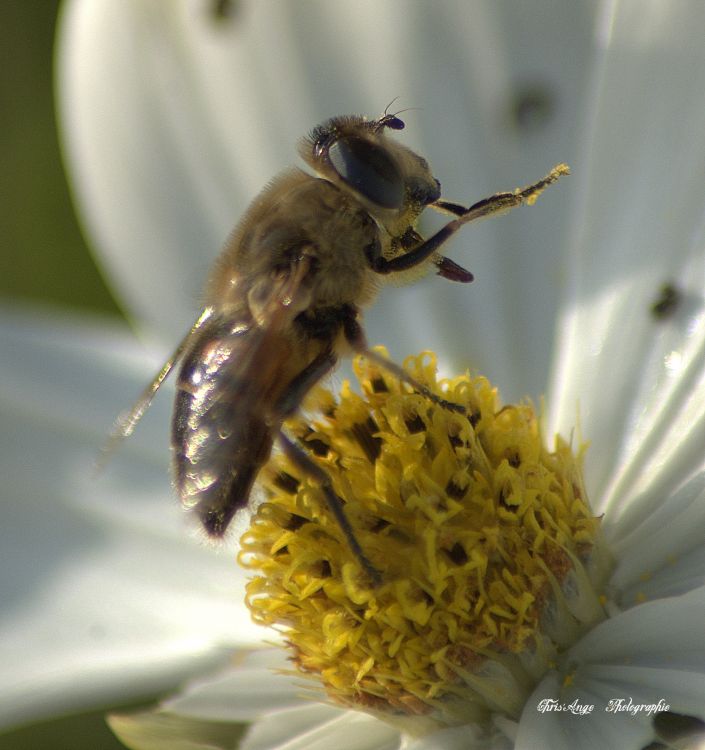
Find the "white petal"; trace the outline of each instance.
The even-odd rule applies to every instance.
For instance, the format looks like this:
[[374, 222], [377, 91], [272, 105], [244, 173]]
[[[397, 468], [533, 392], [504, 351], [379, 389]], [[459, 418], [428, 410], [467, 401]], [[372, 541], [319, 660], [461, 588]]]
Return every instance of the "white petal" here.
[[[377, 112], [397, 94], [400, 106], [422, 107], [409, 115], [404, 141], [430, 157], [450, 199], [469, 201], [537, 179], [559, 160], [572, 160], [580, 133], [576, 126], [591, 41], [593, 4], [538, 2], [525, 7], [512, 2], [479, 2], [470, 7], [461, 0], [434, 5], [397, 0], [383, 4], [368, 0], [349, 6], [316, 0], [294, 9], [282, 2], [241, 3], [232, 22], [216, 24], [199, 1], [175, 0], [166, 13], [159, 2], [72, 0], [65, 11], [60, 44], [59, 98], [68, 158], [73, 167], [75, 192], [97, 246], [125, 299], [137, 313], [176, 337], [195, 315], [195, 299], [209, 264], [229, 229], [256, 192], [279, 169], [295, 161], [294, 142], [319, 120], [346, 111]], [[476, 270], [478, 280], [472, 289], [431, 278], [408, 293], [390, 289], [369, 320], [370, 342], [392, 342], [396, 358], [433, 345], [457, 367], [472, 363], [502, 383], [507, 398], [543, 392], [557, 300], [556, 260], [563, 251], [559, 233], [568, 195], [562, 186], [541, 201], [540, 206], [465, 232], [454, 244], [453, 255]], [[519, 88], [534, 85], [545, 87], [560, 113], [541, 131], [517, 132], [508, 115]], [[469, 257], [463, 247], [477, 248]]]
[[[537, 747], [570, 747], [579, 749], [597, 747], [643, 747], [654, 738], [652, 719], [656, 710], [668, 710], [702, 718], [705, 714], [701, 697], [705, 692], [705, 651], [702, 644], [702, 624], [705, 620], [705, 588], [689, 594], [635, 607], [598, 625], [565, 655], [565, 667], [572, 677], [564, 683], [564, 675], [551, 672], [543, 679], [527, 702], [520, 722], [516, 748], [522, 750]], [[631, 703], [652, 706], [651, 710], [617, 711], [611, 701], [622, 700], [626, 704]], [[578, 705], [574, 710], [546, 711], [541, 701], [553, 700], [564, 706]], [[594, 706], [581, 714], [580, 707]]]
[[0, 623], [0, 724], [13, 723], [71, 708], [85, 707], [164, 689], [196, 670], [215, 663], [236, 642], [252, 642], [258, 635], [242, 603], [243, 576], [231, 555], [217, 554], [193, 538], [170, 491], [166, 464], [167, 444], [163, 444], [164, 460], [155, 461], [158, 450], [116, 459], [101, 479], [93, 477], [93, 466], [117, 405], [113, 389], [122, 394], [137, 393], [151, 368], [135, 367], [140, 373], [120, 371], [120, 363], [140, 359], [130, 337], [114, 328], [47, 318], [31, 320], [6, 307], [0, 332], [0, 409], [3, 423], [1, 456], [5, 514], [0, 529], [0, 594], [3, 603]]
[[171, 713], [202, 720], [240, 722], [252, 721], [267, 712], [304, 705], [309, 710], [312, 705], [311, 687], [306, 692], [302, 687], [302, 678], [281, 674], [281, 671], [292, 669], [282, 648], [256, 651], [247, 654], [241, 664], [233, 665], [217, 674], [196, 681], [187, 686], [177, 695], [162, 703], [161, 708]]
[[[338, 747], [353, 750], [368, 748], [397, 750], [400, 742], [399, 734], [387, 725], [365, 714], [343, 710], [320, 702], [320, 688], [314, 683], [310, 685], [300, 677], [281, 674], [274, 670], [291, 670], [283, 650], [273, 649], [254, 651], [246, 655], [242, 663], [188, 686], [178, 695], [162, 703], [157, 713], [201, 721], [224, 722], [254, 722], [241, 746], [245, 750], [261, 750]], [[350, 740], [348, 732], [353, 726], [354, 738]]]
[[[577, 740], [579, 748], [601, 747], [616, 748], [632, 747], [637, 748], [646, 747], [655, 737], [653, 721], [655, 713], [671, 710], [691, 716], [704, 716], [702, 697], [705, 687], [705, 675], [688, 672], [684, 669], [652, 669], [628, 666], [622, 663], [608, 666], [592, 665], [580, 668], [573, 684], [556, 693], [563, 705], [593, 706], [589, 714], [560, 713], [557, 720], [565, 737]], [[535, 710], [536, 698], [545, 694], [540, 687], [528, 703], [520, 724], [520, 737], [525, 719]], [[561, 745], [548, 743], [552, 747]]]
[[[254, 747], [270, 748], [279, 747], [279, 743], [293, 742], [292, 747], [298, 747], [302, 737], [308, 742], [321, 731], [326, 738], [331, 730], [336, 732], [342, 710], [321, 703], [320, 685], [309, 683], [300, 675], [280, 674], [292, 668], [282, 649], [260, 650], [245, 655], [243, 662], [220, 673], [192, 683], [176, 696], [164, 701], [157, 712], [159, 716], [171, 715], [203, 721], [222, 722], [250, 722], [259, 718], [249, 738]], [[497, 737], [488, 745], [487, 735], [475, 727], [460, 727], [435, 732], [421, 739], [406, 738], [400, 747], [398, 734], [394, 732], [390, 740], [390, 747], [405, 750], [453, 750], [457, 748], [508, 748], [512, 745], [505, 737]], [[380, 734], [376, 731], [363, 741], [377, 748]], [[342, 749], [348, 747], [342, 738], [335, 744]], [[387, 742], [388, 728], [384, 725], [382, 736]]]
[[[698, 2], [671, 3], [628, 1], [605, 3], [600, 40], [605, 51], [593, 85], [593, 123], [581, 170], [576, 169], [582, 215], [576, 228], [571, 253], [571, 282], [559, 342], [560, 360], [552, 388], [553, 427], [568, 432], [579, 412], [582, 435], [591, 442], [586, 471], [588, 486], [599, 512], [607, 509], [612, 520], [665, 468], [664, 489], [670, 489], [700, 465], [705, 413], [704, 362], [705, 330], [701, 292], [705, 278], [705, 226], [703, 222], [703, 182], [705, 106], [696, 72], [705, 65], [705, 53], [700, 32], [705, 19], [705, 6]], [[664, 282], [674, 282], [684, 299], [672, 317], [659, 321], [650, 310]]]
[[400, 743], [399, 733], [383, 722], [360, 712], [343, 710], [320, 704], [313, 704], [270, 714], [252, 726], [241, 745], [241, 750], [330, 750], [334, 747], [338, 750], [398, 750]]
[[[178, 1], [166, 6], [157, 0], [130, 0], [117, 4], [104, 0], [75, 1], [64, 4], [58, 51], [58, 98], [65, 148], [72, 171], [74, 192], [88, 229], [119, 293], [136, 314], [176, 338], [195, 316], [196, 299], [211, 257], [226, 236], [233, 206], [243, 205], [248, 195], [244, 170], [229, 163], [228, 153], [214, 129], [214, 122], [226, 129], [229, 120], [215, 118], [207, 88], [191, 61], [198, 54], [215, 78], [222, 69], [216, 50], [208, 49], [197, 34], [186, 32], [202, 19], [191, 19], [193, 3]], [[243, 148], [242, 161], [252, 160], [251, 151]], [[258, 159], [267, 157], [258, 149]]]
[[[640, 747], [653, 737], [652, 714], [660, 709], [705, 719], [702, 697], [705, 692], [705, 652], [702, 641], [702, 626], [705, 616], [705, 589], [701, 588], [686, 595], [635, 607], [598, 626], [570, 651], [567, 663], [577, 665], [571, 689], [564, 691], [563, 699], [588, 693], [594, 695], [601, 706], [607, 706], [611, 720], [633, 727], [641, 726], [644, 733]], [[624, 703], [641, 704], [654, 707], [653, 711], [617, 712], [609, 702], [621, 699]]]
[[644, 714], [639, 719], [649, 725], [655, 711], [643, 710], [630, 715], [625, 705], [631, 700], [633, 706], [639, 705], [658, 707], [661, 700], [660, 710], [669, 710], [669, 707], [678, 713], [701, 717], [705, 715], [702, 698], [705, 691], [705, 674], [680, 669], [631, 667], [620, 664], [607, 666], [591, 665], [580, 672], [578, 683], [574, 692], [578, 694], [584, 691], [600, 696], [603, 704], [607, 703], [608, 710], [614, 715], [619, 711], [624, 712], [630, 721], [638, 713]]
[[402, 750], [511, 750], [513, 744], [508, 739], [500, 737], [489, 740], [485, 734], [475, 727], [471, 726], [463, 726], [441, 730], [430, 734], [403, 745]]
[[236, 747], [239, 739], [242, 735], [244, 729], [236, 725], [227, 725], [200, 722], [159, 712], [144, 712], [138, 714], [109, 716], [107, 720], [111, 729], [126, 746], [132, 750], [231, 750]]
[[[624, 714], [606, 714], [599, 694], [591, 693], [590, 686], [577, 686], [573, 689], [561, 689], [559, 676], [550, 672], [541, 682], [527, 702], [521, 717], [515, 750], [532, 750], [544, 747], [549, 748], [579, 750], [592, 750], [596, 748], [630, 748], [644, 747], [651, 736], [650, 728]], [[549, 701], [557, 702], [564, 707], [561, 711], [544, 708]]]
[[[618, 599], [620, 606], [631, 606], [641, 602], [684, 593], [705, 584], [705, 475], [700, 474], [669, 497], [652, 496], [640, 499], [633, 504], [625, 519], [613, 530], [623, 532], [621, 537], [614, 536], [611, 540], [611, 547], [618, 561], [617, 566], [610, 579], [610, 587], [619, 592]], [[659, 502], [651, 503], [652, 498]]]
[[670, 670], [679, 669], [694, 673], [705, 674], [705, 650], [702, 637], [705, 618], [705, 587], [684, 595], [647, 603], [632, 608], [598, 625], [571, 649], [569, 659], [579, 664], [626, 664]]

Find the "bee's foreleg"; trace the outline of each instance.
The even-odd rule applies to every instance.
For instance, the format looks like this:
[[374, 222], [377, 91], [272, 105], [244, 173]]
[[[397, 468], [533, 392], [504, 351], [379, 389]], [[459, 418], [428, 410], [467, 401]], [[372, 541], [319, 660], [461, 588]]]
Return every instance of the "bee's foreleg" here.
[[462, 226], [475, 220], [504, 213], [523, 204], [531, 205], [546, 187], [556, 182], [560, 177], [570, 173], [566, 164], [559, 164], [545, 177], [529, 186], [510, 192], [503, 192], [495, 194], [474, 204], [466, 209], [460, 205], [441, 200], [430, 206], [457, 217], [449, 222], [429, 238], [408, 252], [390, 259], [382, 257], [375, 258], [372, 269], [381, 275], [407, 270], [425, 261], [456, 233]]

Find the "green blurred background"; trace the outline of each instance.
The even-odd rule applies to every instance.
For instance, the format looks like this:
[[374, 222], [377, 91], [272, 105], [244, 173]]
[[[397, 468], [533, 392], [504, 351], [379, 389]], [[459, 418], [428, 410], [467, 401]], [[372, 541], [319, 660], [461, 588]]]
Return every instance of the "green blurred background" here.
[[[0, 0], [0, 32], [2, 56], [0, 60], [0, 151], [2, 155], [0, 174], [0, 225], [2, 238], [0, 248], [0, 293], [3, 299], [64, 306], [89, 314], [98, 312], [119, 315], [118, 307], [104, 283], [82, 236], [72, 205], [61, 162], [53, 100], [53, 50], [59, 0]], [[113, 737], [103, 721], [104, 709], [86, 714], [43, 723], [0, 735], [0, 750], [110, 750], [123, 747]]]
[[2, 155], [0, 174], [0, 225], [2, 229], [0, 292], [1, 296], [63, 305], [87, 311], [98, 311], [119, 314], [116, 303], [102, 280], [83, 239], [72, 205], [63, 170], [58, 140], [53, 95], [53, 47], [59, 0], [0, 0], [0, 31], [2, 55], [0, 70], [0, 147]]

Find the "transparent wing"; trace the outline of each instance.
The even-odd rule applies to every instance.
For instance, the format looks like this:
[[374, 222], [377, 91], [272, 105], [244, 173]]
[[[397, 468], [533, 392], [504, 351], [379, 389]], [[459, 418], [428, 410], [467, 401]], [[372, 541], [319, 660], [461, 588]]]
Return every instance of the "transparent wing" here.
[[129, 410], [119, 415], [104, 446], [102, 447], [96, 468], [99, 472], [106, 465], [113, 453], [122, 441], [133, 433], [136, 426], [149, 407], [156, 393], [183, 355], [192, 340], [195, 333], [201, 329], [208, 320], [213, 316], [214, 308], [210, 306], [204, 309], [189, 331], [184, 337], [156, 375]]

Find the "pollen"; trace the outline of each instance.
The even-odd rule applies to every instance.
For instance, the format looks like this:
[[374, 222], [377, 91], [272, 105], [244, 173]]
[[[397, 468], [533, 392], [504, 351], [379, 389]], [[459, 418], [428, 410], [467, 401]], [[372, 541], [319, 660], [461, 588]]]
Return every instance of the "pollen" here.
[[381, 577], [376, 584], [359, 563], [314, 478], [302, 474], [284, 455], [275, 455], [261, 474], [265, 496], [241, 542], [240, 562], [254, 573], [247, 586], [247, 602], [255, 622], [281, 630], [297, 672], [317, 682], [331, 703], [367, 711], [394, 723], [415, 723], [420, 734], [428, 728], [476, 722], [496, 712], [516, 719], [537, 681], [580, 634], [606, 616], [600, 601], [610, 565], [600, 535], [600, 521], [590, 510], [582, 477], [583, 447], [574, 453], [569, 443], [557, 436], [552, 451], [545, 446], [539, 419], [530, 403], [501, 406], [497, 390], [483, 377], [437, 378], [435, 354], [423, 353], [404, 362], [405, 371], [436, 395], [463, 408], [455, 411], [418, 393], [362, 357], [353, 362], [359, 389], [346, 382], [337, 397], [320, 386], [307, 398], [305, 415], [288, 420], [285, 429], [329, 477], [362, 550]]

